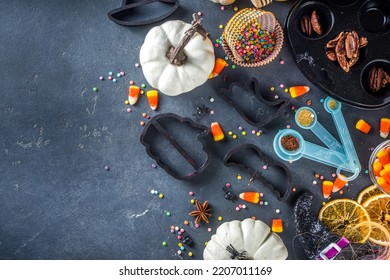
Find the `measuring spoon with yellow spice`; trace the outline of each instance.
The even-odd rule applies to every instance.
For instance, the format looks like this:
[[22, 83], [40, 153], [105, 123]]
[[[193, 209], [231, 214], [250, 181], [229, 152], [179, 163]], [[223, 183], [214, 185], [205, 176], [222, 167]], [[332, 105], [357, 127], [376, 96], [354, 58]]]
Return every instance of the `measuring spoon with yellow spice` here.
[[298, 126], [303, 129], [310, 129], [328, 148], [337, 152], [341, 154], [338, 154], [342, 157], [341, 160], [345, 160], [346, 158], [345, 152], [342, 145], [322, 126], [318, 121], [316, 112], [310, 107], [304, 106], [297, 110], [295, 116], [295, 120]]

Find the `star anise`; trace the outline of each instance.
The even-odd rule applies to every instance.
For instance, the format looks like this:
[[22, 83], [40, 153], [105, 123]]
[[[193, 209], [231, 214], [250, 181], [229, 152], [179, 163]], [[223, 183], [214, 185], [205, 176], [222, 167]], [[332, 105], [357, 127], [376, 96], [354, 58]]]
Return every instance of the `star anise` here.
[[209, 208], [208, 207], [208, 201], [204, 201], [202, 205], [199, 201], [200, 200], [196, 200], [196, 202], [195, 202], [197, 210], [191, 212], [191, 213], [188, 214], [191, 216], [197, 217], [195, 219], [195, 224], [197, 224], [202, 220], [206, 222], [207, 223], [209, 223], [208, 217], [212, 216], [211, 215], [209, 212], [213, 209]]

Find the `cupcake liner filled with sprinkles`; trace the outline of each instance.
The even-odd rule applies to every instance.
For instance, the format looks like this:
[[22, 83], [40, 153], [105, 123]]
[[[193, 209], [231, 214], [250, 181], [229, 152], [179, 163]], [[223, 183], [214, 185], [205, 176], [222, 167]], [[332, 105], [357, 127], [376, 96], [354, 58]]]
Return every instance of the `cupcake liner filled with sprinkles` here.
[[282, 48], [284, 37], [282, 28], [275, 18], [273, 13], [257, 9], [247, 8], [249, 9], [244, 9], [234, 15], [229, 21], [224, 30], [223, 36], [222, 45], [228, 57], [237, 65], [247, 67], [255, 67], [262, 66], [267, 64], [276, 58]]

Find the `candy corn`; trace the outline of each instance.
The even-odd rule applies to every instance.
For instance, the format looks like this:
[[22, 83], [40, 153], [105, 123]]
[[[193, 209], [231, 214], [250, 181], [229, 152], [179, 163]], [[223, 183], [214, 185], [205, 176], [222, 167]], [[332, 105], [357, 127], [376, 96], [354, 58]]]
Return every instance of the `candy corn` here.
[[382, 169], [380, 172], [380, 177], [384, 178], [389, 184], [390, 182], [390, 167], [389, 169], [385, 170], [387, 169]]
[[331, 193], [332, 193], [334, 183], [330, 181], [326, 180], [324, 180], [322, 186], [322, 190], [324, 198], [329, 198]]
[[378, 160], [376, 160], [373, 165], [373, 169], [374, 173], [376, 176], [380, 176], [380, 172], [383, 168], [383, 167], [380, 161]]
[[380, 123], [380, 136], [386, 139], [389, 134], [390, 130], [390, 119], [388, 118], [381, 118]]
[[305, 94], [308, 92], [309, 92], [310, 88], [307, 86], [294, 86], [289, 88], [290, 96], [293, 98], [295, 98]]
[[147, 92], [147, 96], [149, 104], [152, 110], [156, 110], [158, 106], [158, 91], [156, 90], [150, 90]]
[[379, 151], [376, 155], [380, 162], [381, 162], [382, 166], [384, 166], [389, 163], [390, 163], [390, 156], [389, 152], [385, 149], [383, 149]]
[[[346, 185], [347, 181], [342, 179], [337, 176], [333, 184], [332, 192], [337, 192], [342, 189]], [[346, 177], [341, 174], [340, 175], [344, 178]]]
[[243, 200], [244, 200], [248, 202], [254, 203], [258, 203], [260, 200], [260, 194], [257, 192], [245, 192], [243, 193], [242, 193], [238, 196]]
[[371, 125], [370, 125], [365, 121], [362, 119], [360, 119], [356, 124], [355, 128], [362, 132], [366, 134], [369, 133], [370, 129], [371, 129]]
[[386, 192], [390, 192], [390, 183], [386, 181], [383, 177], [378, 177], [377, 180], [378, 185]]
[[214, 140], [214, 141], [219, 142], [217, 141], [222, 141], [224, 138], [225, 137], [222, 129], [218, 122], [213, 122], [211, 125], [211, 130]]
[[211, 79], [218, 76], [220, 73], [228, 64], [226, 61], [226, 60], [220, 58], [216, 58], [214, 68], [209, 76], [209, 79]]
[[280, 233], [283, 232], [283, 223], [282, 219], [273, 219], [272, 222], [272, 232]]
[[139, 97], [140, 89], [138, 86], [132, 85], [130, 87], [129, 85], [128, 96], [128, 100], [131, 105], [137, 104], [136, 103]]

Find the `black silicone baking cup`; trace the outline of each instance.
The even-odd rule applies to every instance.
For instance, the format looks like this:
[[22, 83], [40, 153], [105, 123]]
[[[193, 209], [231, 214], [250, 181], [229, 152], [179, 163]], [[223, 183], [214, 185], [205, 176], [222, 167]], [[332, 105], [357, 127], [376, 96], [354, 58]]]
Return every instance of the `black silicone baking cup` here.
[[[195, 177], [203, 172], [209, 164], [210, 152], [207, 147], [206, 140], [210, 132], [208, 128], [202, 125], [196, 123], [192, 120], [188, 118], [184, 118], [172, 113], [164, 113], [155, 116], [149, 120], [145, 126], [140, 138], [141, 143], [145, 146], [147, 154], [156, 161], [157, 164], [173, 177], [182, 180], [186, 180]], [[180, 156], [175, 158], [175, 163], [161, 158], [161, 154], [157, 152], [156, 146], [161, 146], [163, 141], [168, 144], [182, 156]], [[188, 128], [195, 131], [197, 135], [196, 139], [180, 139], [177, 126], [180, 126], [181, 124], [185, 124], [189, 126]], [[189, 163], [192, 168], [191, 172], [183, 174], [177, 170], [177, 166], [183, 165]], [[198, 151], [192, 147], [194, 147], [194, 142], [198, 140], [202, 146], [202, 151]], [[205, 160], [200, 160], [194, 155], [200, 153], [205, 153]], [[184, 146], [182, 141], [186, 142]]]
[[[288, 15], [285, 23], [286, 37], [298, 67], [308, 80], [330, 96], [338, 100], [360, 108], [369, 109], [380, 108], [390, 104], [390, 87], [388, 86], [378, 94], [369, 92], [366, 87], [367, 81], [363, 80], [368, 76], [363, 73], [368, 65], [375, 65], [379, 62], [388, 61], [390, 57], [390, 0], [330, 0], [316, 1], [300, 0], [294, 5]], [[360, 54], [358, 62], [352, 66], [349, 73], [343, 71], [337, 61], [333, 62], [326, 57], [326, 44], [342, 31], [348, 32], [356, 31], [360, 37], [367, 37], [368, 45], [360, 49]], [[314, 9], [319, 17], [319, 22], [323, 24], [323, 32], [321, 36], [315, 34], [311, 37], [305, 36], [300, 27], [300, 19], [306, 15], [310, 15]]]
[[[274, 160], [268, 156], [263, 153], [261, 149], [257, 146], [253, 144], [243, 144], [229, 150], [224, 157], [223, 161], [225, 166], [230, 167], [236, 167], [250, 174], [254, 180], [254, 181], [258, 180], [265, 186], [270, 189], [279, 201], [284, 201], [288, 199], [290, 194], [292, 177], [289, 169], [283, 163]], [[285, 178], [282, 178], [283, 184], [285, 188], [284, 192], [280, 192], [274, 185], [274, 184], [268, 181], [266, 177], [262, 174], [271, 168], [280, 168]], [[248, 153], [248, 152], [252, 154], [256, 157], [256, 167], [250, 165], [242, 157]], [[264, 163], [268, 167], [267, 170], [263, 170], [260, 163]]]
[[[221, 97], [235, 109], [247, 123], [258, 128], [266, 126], [276, 119], [283, 116], [290, 103], [290, 100], [286, 98], [281, 98], [271, 101], [267, 100], [262, 96], [259, 84], [256, 78], [252, 77], [247, 82], [245, 85], [238, 83], [234, 83], [230, 84], [229, 88], [222, 88], [217, 91], [217, 95]], [[250, 98], [236, 97], [234, 96], [239, 88], [252, 96]], [[259, 107], [252, 104], [252, 109], [247, 104], [248, 100], [261, 103]], [[263, 109], [261, 116], [257, 117], [254, 111], [261, 107]]]

